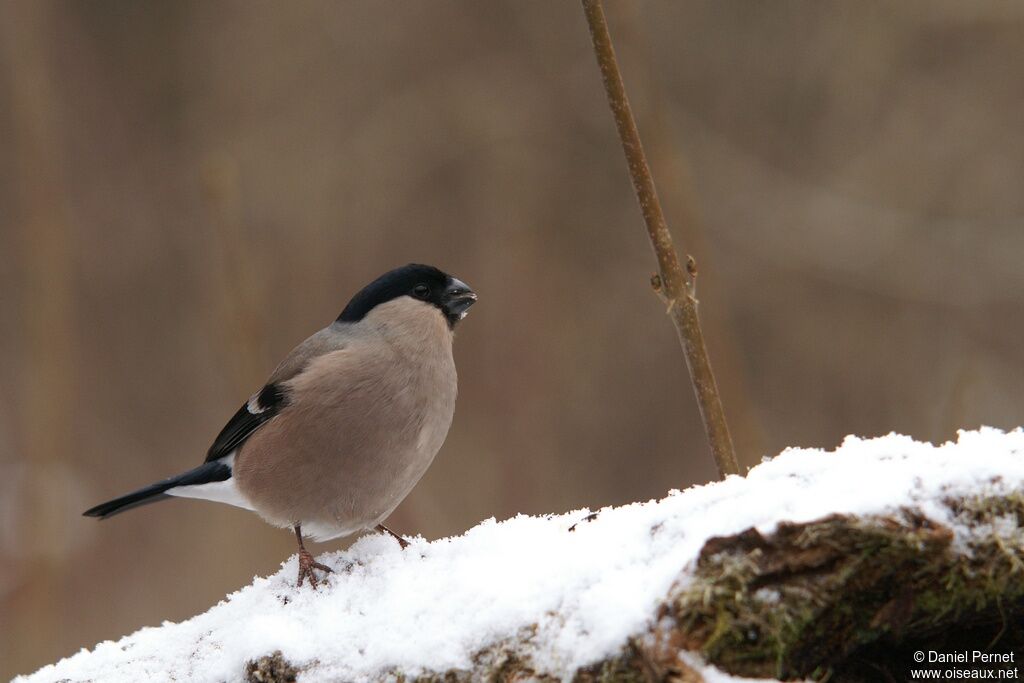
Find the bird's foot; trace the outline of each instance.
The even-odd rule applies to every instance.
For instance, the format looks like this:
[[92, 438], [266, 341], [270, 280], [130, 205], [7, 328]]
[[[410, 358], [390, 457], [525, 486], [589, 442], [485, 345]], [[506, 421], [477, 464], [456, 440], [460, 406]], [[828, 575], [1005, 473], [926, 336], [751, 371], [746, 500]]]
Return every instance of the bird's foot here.
[[314, 557], [304, 548], [300, 548], [298, 555], [298, 577], [297, 586], [301, 587], [305, 578], [308, 577], [310, 586], [315, 590], [319, 584], [314, 570], [320, 570], [327, 573], [332, 573], [333, 571], [330, 567], [315, 561]]
[[390, 529], [382, 524], [378, 524], [376, 528], [377, 531], [387, 534], [397, 540], [403, 550], [409, 547], [410, 543], [400, 535]]

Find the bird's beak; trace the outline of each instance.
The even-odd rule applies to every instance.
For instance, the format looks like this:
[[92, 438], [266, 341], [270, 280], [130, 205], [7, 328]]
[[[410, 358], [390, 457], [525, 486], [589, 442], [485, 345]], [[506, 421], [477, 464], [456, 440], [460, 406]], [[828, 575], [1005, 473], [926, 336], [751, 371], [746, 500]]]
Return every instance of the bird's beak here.
[[465, 283], [455, 278], [452, 278], [444, 291], [442, 299], [442, 303], [446, 312], [450, 319], [459, 320], [463, 318], [470, 307], [476, 302], [478, 298], [475, 292]]

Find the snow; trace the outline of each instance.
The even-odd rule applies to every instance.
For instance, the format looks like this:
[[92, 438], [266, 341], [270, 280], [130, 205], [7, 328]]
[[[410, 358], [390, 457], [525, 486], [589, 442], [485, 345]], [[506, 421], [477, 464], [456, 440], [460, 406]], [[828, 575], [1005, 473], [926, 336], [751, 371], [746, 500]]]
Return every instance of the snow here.
[[[970, 532], [941, 501], [948, 496], [1002, 494], [1024, 487], [1024, 431], [982, 430], [959, 433], [958, 441], [935, 446], [898, 435], [869, 439], [849, 437], [834, 451], [793, 448], [751, 469], [748, 475], [672, 493], [662, 500], [604, 509], [594, 520], [583, 521], [590, 509], [542, 517], [519, 516], [503, 521], [487, 520], [460, 536], [428, 542], [418, 538], [404, 551], [389, 537], [369, 534], [344, 552], [326, 553], [317, 558], [336, 570], [317, 591], [295, 588], [296, 560], [293, 555], [274, 576], [258, 578], [205, 613], [183, 622], [143, 629], [116, 642], [107, 641], [15, 681], [22, 683], [101, 680], [110, 683], [149, 680], [240, 681], [247, 661], [280, 650], [289, 662], [303, 669], [299, 682], [378, 679], [398, 671], [406, 674], [472, 668], [474, 654], [496, 644], [517, 642], [531, 657], [535, 670], [568, 678], [576, 669], [617, 653], [629, 637], [644, 631], [661, 601], [710, 536], [734, 534], [752, 526], [767, 534], [781, 521], [806, 522], [834, 513], [881, 514], [908, 506], [953, 528], [959, 551], [969, 552]], [[686, 662], [707, 672], [707, 680], [739, 680], [705, 667], [687, 653]]]

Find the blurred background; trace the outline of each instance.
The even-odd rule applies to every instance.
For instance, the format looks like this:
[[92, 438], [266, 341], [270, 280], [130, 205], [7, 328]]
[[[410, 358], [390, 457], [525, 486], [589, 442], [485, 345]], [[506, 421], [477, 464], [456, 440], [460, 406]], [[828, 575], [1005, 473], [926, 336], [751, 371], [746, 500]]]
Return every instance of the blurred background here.
[[[257, 575], [271, 573], [294, 551], [292, 536], [241, 510], [195, 501], [171, 501], [101, 523], [79, 516], [85, 507], [198, 464], [218, 430], [293, 345], [336, 317], [352, 292], [386, 269], [414, 260], [438, 264], [474, 285], [482, 300], [458, 331], [460, 401], [449, 439], [427, 476], [389, 522], [401, 533], [432, 538], [459, 533], [484, 518], [621, 504], [710, 480], [715, 474], [674, 330], [647, 283], [654, 266], [577, 2], [149, 2], [95, 0], [84, 2], [6, 2], [0, 6], [0, 663], [0, 678], [28, 671], [101, 640], [197, 613]], [[742, 464], [749, 466], [789, 445], [834, 448], [846, 434], [879, 435], [893, 430], [935, 441], [983, 423], [1009, 429], [1024, 422], [1024, 125], [1024, 5], [992, 1], [750, 3], [709, 1], [610, 3], [609, 21], [664, 205], [681, 251], [696, 256], [705, 332]]]

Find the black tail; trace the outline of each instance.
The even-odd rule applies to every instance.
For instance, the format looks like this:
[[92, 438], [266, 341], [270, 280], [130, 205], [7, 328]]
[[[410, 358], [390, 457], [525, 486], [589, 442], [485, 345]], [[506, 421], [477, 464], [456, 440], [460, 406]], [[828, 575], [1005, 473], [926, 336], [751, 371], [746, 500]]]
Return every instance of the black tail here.
[[197, 485], [223, 481], [231, 477], [232, 471], [228, 465], [220, 461], [212, 461], [179, 475], [164, 480], [91, 508], [83, 513], [84, 516], [95, 517], [103, 519], [134, 508], [163, 500], [170, 497], [165, 491], [180, 486]]

